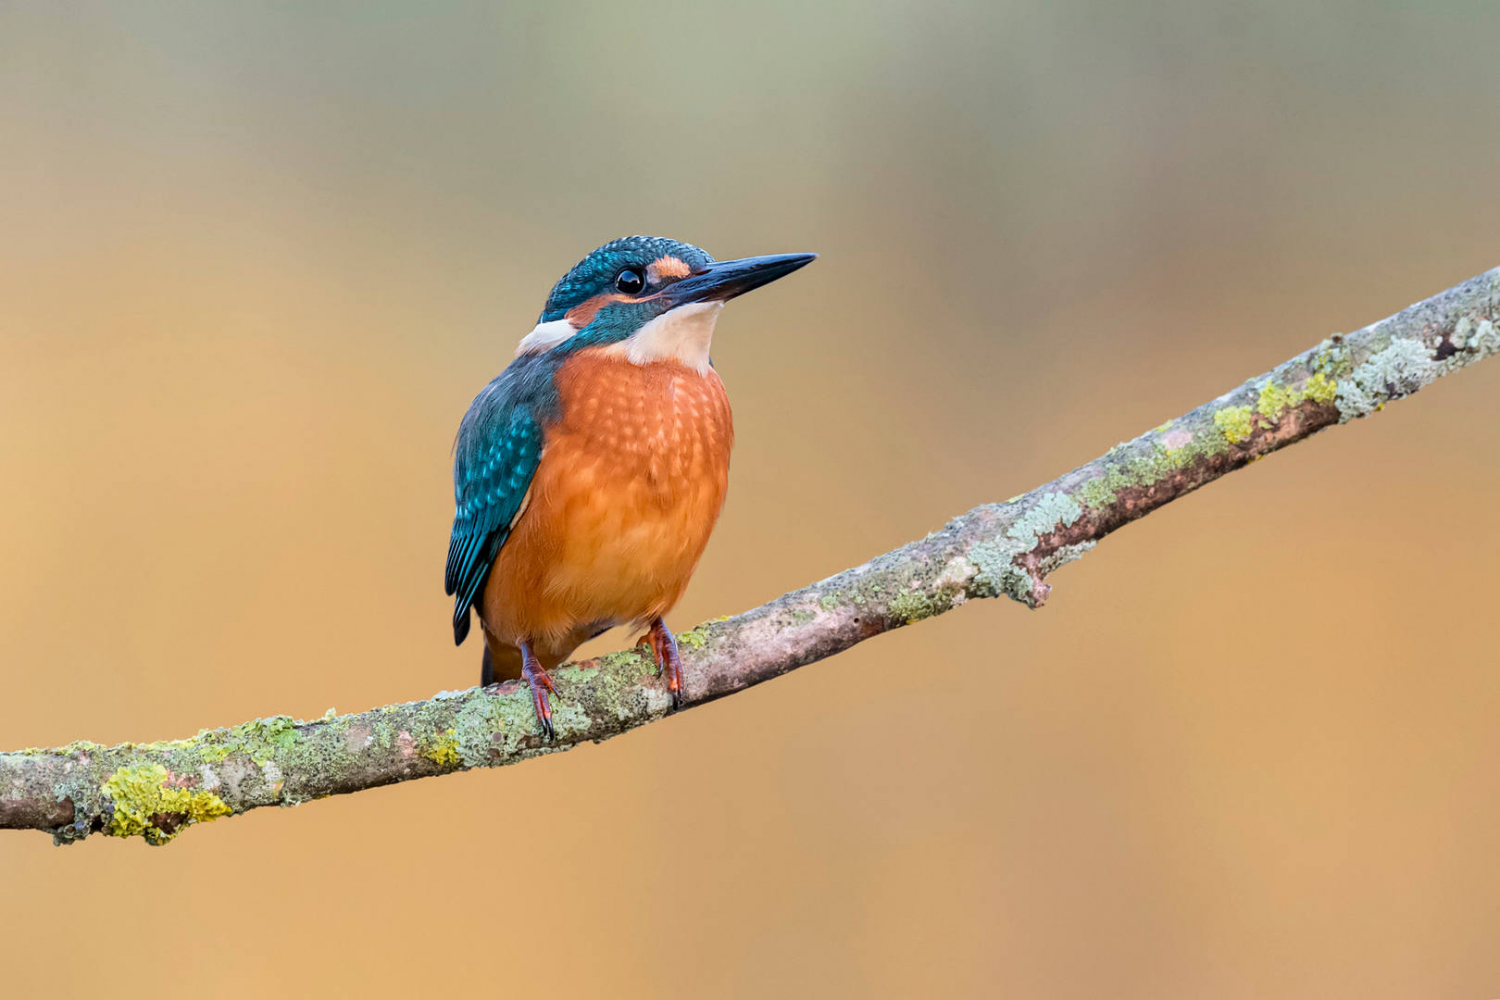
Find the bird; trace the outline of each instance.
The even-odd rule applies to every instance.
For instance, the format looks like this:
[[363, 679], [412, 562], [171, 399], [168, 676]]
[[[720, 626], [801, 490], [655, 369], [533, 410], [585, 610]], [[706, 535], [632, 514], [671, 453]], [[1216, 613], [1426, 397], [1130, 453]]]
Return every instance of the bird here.
[[548, 673], [585, 641], [619, 625], [643, 628], [674, 708], [681, 708], [685, 687], [677, 639], [664, 620], [688, 586], [724, 503], [734, 434], [729, 398], [709, 356], [716, 321], [726, 301], [794, 272], [818, 255], [791, 253], [718, 261], [697, 246], [663, 237], [631, 236], [605, 243], [584, 257], [553, 286], [535, 326], [520, 339], [512, 361], [476, 395], [460, 423], [454, 446], [455, 511], [445, 573], [446, 592], [455, 598], [452, 622], [455, 644], [462, 645], [477, 614], [484, 634], [481, 686], [517, 678], [525, 680], [544, 739], [556, 737], [549, 695], [557, 692]]

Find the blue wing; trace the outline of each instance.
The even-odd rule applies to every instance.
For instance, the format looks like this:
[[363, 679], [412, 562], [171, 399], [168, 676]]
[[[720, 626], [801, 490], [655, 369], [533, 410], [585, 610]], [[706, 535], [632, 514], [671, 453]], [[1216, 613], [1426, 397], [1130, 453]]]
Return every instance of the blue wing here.
[[455, 448], [454, 478], [456, 509], [445, 575], [446, 593], [457, 596], [452, 620], [456, 645], [462, 643], [470, 630], [470, 608], [480, 598], [493, 563], [524, 504], [543, 446], [543, 428], [516, 382], [504, 375], [492, 381], [474, 401], [461, 424]]

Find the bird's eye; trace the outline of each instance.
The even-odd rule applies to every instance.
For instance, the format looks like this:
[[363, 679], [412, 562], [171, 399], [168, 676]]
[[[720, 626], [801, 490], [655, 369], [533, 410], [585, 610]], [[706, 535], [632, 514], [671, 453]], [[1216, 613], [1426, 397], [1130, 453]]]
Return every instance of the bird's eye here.
[[636, 294], [644, 288], [644, 280], [639, 271], [627, 268], [619, 273], [614, 281], [618, 291], [627, 294]]

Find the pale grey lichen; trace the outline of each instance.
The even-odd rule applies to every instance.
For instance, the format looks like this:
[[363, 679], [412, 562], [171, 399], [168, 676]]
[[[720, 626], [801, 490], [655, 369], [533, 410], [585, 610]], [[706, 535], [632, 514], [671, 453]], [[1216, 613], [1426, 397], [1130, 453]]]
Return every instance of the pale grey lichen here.
[[1415, 337], [1396, 340], [1358, 366], [1346, 377], [1339, 380], [1335, 401], [1343, 423], [1376, 411], [1387, 402], [1410, 395], [1436, 378], [1441, 369], [1425, 345]]
[[1482, 319], [1477, 323], [1472, 322], [1469, 317], [1464, 317], [1457, 324], [1451, 340], [1455, 348], [1478, 356], [1467, 360], [1476, 360], [1500, 351], [1500, 333], [1491, 319]]
[[[465, 767], [480, 767], [490, 762], [495, 749], [492, 737], [503, 725], [497, 698], [484, 697], [467, 700], [455, 715], [453, 727], [457, 743], [457, 751]], [[519, 722], [514, 717], [517, 713], [511, 711], [512, 721]]]
[[955, 603], [962, 600], [970, 582], [978, 572], [978, 568], [968, 559], [956, 555], [945, 564], [943, 570], [933, 581], [933, 587], [940, 592], [955, 596]]
[[1484, 316], [1464, 315], [1457, 319], [1447, 340], [1452, 352], [1441, 358], [1418, 337], [1397, 338], [1339, 380], [1336, 401], [1342, 423], [1377, 411], [1386, 403], [1411, 394], [1443, 375], [1500, 351], [1500, 334], [1493, 319]]
[[1043, 536], [1055, 529], [1058, 525], [1069, 526], [1076, 522], [1083, 512], [1082, 508], [1076, 500], [1064, 493], [1052, 492], [1042, 496], [1032, 508], [1019, 518], [1006, 532], [1007, 537], [1022, 543], [1029, 549]]
[[980, 541], [971, 546], [968, 552], [969, 559], [977, 569], [968, 590], [974, 597], [989, 597], [1008, 596], [1017, 601], [1031, 605], [1036, 587], [1041, 582], [1016, 564], [1015, 557], [1023, 549], [996, 541]]
[[592, 723], [592, 718], [583, 706], [555, 698], [552, 703], [553, 723], [558, 734], [565, 736], [581, 734], [587, 731]]

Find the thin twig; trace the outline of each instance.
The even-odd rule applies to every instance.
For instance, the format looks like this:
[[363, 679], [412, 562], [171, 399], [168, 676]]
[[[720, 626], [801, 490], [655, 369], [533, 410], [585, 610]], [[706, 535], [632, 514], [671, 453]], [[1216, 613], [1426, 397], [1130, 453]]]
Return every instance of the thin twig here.
[[[690, 708], [840, 652], [870, 637], [950, 610], [974, 598], [1006, 595], [1035, 608], [1048, 597], [1047, 576], [1111, 532], [1214, 479], [1327, 427], [1366, 415], [1500, 349], [1500, 272], [1497, 268], [1354, 333], [1330, 337], [1304, 354], [1010, 502], [978, 506], [927, 537], [742, 614], [700, 626], [681, 636]], [[90, 743], [0, 754], [0, 828], [47, 830], [63, 843], [100, 831], [164, 844], [189, 825], [263, 806], [283, 805], [476, 767], [499, 766], [613, 736], [668, 715], [669, 699], [648, 655], [636, 649], [556, 669], [555, 742], [543, 741], [526, 691], [519, 683], [440, 694], [429, 700], [306, 722], [278, 716], [171, 742], [106, 747]]]

